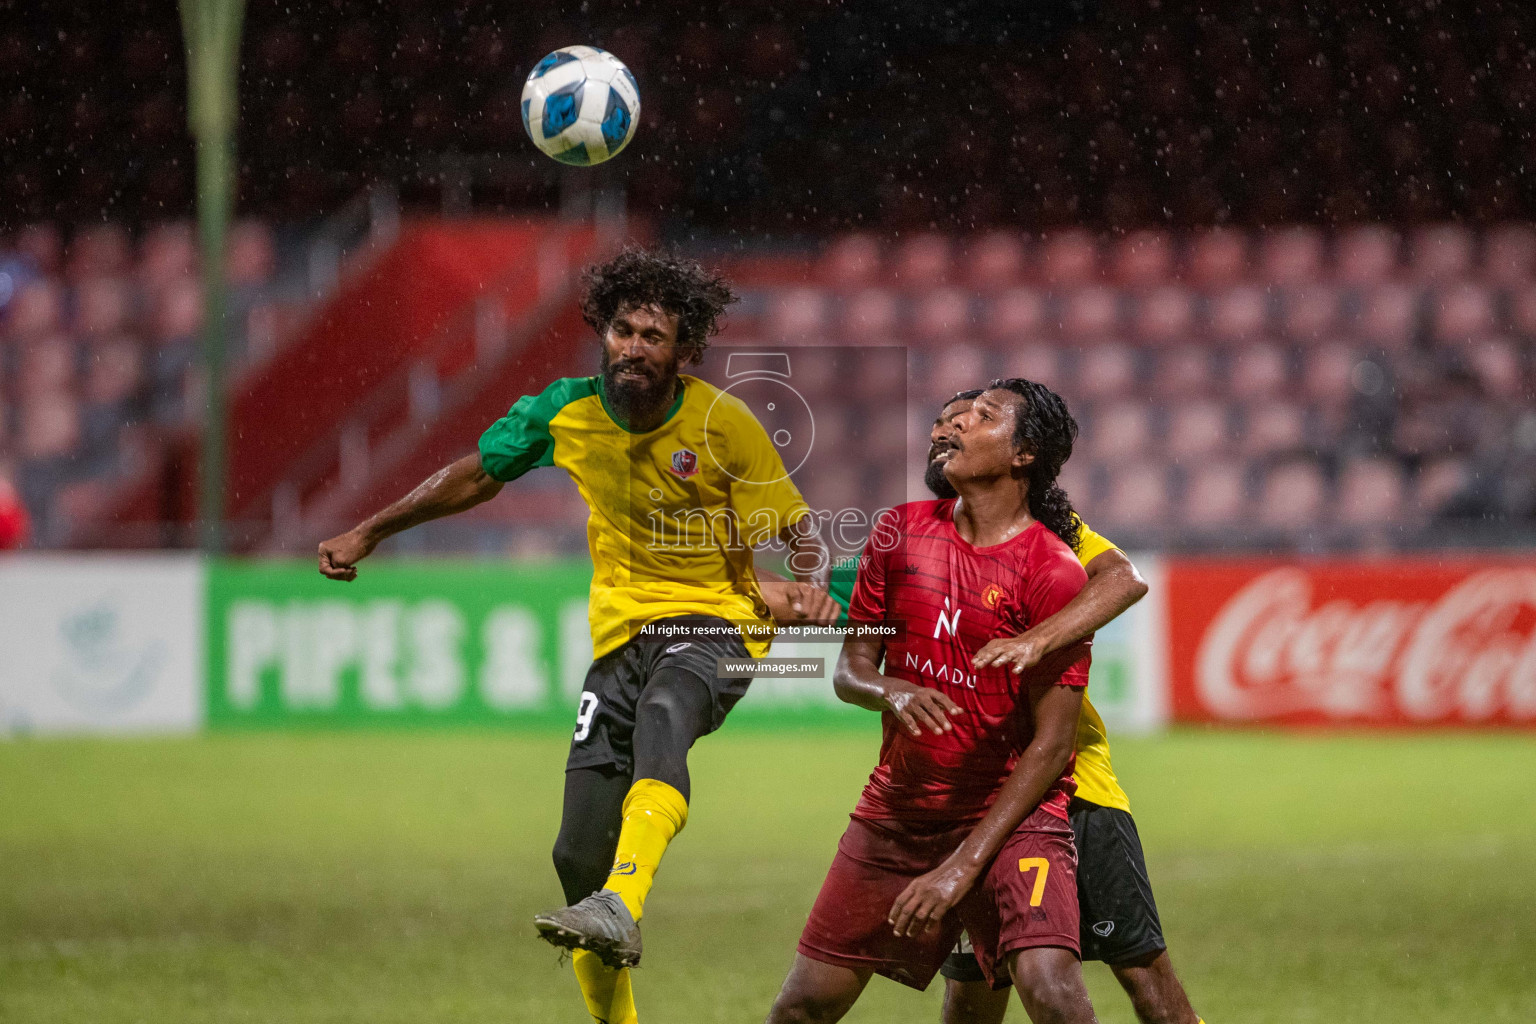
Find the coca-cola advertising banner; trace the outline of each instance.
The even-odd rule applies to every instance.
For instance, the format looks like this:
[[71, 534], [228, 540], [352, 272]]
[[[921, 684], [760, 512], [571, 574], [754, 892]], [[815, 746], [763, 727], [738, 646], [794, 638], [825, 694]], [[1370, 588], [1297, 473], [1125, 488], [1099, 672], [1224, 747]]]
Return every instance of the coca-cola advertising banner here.
[[1536, 559], [1438, 557], [1319, 562], [1169, 560], [1163, 563], [1167, 623], [1169, 690], [1174, 720], [1296, 724], [1506, 726], [1536, 726]]

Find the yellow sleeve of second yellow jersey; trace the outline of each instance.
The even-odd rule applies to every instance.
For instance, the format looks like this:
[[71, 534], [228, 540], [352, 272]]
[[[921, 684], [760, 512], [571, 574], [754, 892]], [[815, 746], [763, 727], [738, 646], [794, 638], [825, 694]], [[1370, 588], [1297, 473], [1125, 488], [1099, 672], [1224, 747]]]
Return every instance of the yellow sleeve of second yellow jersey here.
[[755, 416], [743, 405], [733, 407], [729, 421], [729, 464], [726, 468], [732, 477], [730, 503], [740, 522], [743, 540], [750, 546], [756, 546], [772, 538], [811, 511], [785, 467], [778, 451]]
[[1079, 545], [1076, 553], [1082, 565], [1086, 567], [1095, 557], [1108, 551], [1117, 550], [1117, 545], [1101, 535], [1093, 531], [1086, 523], [1079, 519]]

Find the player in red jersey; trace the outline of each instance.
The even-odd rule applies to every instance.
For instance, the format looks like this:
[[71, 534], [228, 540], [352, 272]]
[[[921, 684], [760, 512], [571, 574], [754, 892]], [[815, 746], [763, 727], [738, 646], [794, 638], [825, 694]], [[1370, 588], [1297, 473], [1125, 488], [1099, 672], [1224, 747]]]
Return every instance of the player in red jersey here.
[[900, 632], [885, 639], [847, 638], [834, 677], [840, 699], [884, 713], [880, 763], [869, 779], [805, 927], [792, 968], [768, 1018], [769, 1024], [837, 1021], [848, 1011], [875, 972], [921, 990], [928, 985], [964, 927], [987, 979], [1009, 975], [1033, 1021], [1084, 1024], [1096, 1020], [1080, 973], [1075, 851], [1067, 816], [1076, 728], [1090, 661], [1087, 638], [1063, 649], [1021, 675], [996, 666], [976, 670], [972, 658], [990, 639], [1015, 635], [1061, 610], [1084, 586], [1086, 575], [1071, 547], [1079, 522], [1055, 479], [1070, 453], [1077, 428], [1060, 397], [1039, 384], [1017, 378], [993, 383], [954, 424], [954, 453], [944, 468], [958, 499], [908, 503], [882, 516], [867, 543], [849, 614], [853, 623], [884, 624]]

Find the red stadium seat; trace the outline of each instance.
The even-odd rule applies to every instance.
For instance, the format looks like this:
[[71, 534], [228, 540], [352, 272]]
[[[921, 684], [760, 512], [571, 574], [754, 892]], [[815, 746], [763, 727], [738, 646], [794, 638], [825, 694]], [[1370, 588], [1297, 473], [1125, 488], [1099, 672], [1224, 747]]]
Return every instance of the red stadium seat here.
[[1397, 271], [1400, 240], [1395, 232], [1386, 227], [1371, 225], [1346, 229], [1339, 235], [1336, 245], [1336, 258], [1337, 276], [1340, 282], [1347, 285], [1375, 285], [1393, 277]]
[[1161, 462], [1139, 462], [1113, 470], [1109, 476], [1107, 499], [1096, 508], [1096, 512], [1101, 511], [1105, 524], [1119, 530], [1148, 530], [1160, 527], [1168, 516], [1169, 500], [1166, 469]]
[[1078, 288], [1063, 295], [1059, 312], [1062, 337], [1068, 341], [1078, 343], [1095, 342], [1118, 335], [1120, 328], [1120, 294], [1115, 290], [1100, 286]]
[[1201, 400], [1176, 405], [1170, 410], [1166, 437], [1161, 449], [1175, 464], [1188, 465], [1196, 464], [1229, 447], [1233, 439], [1228, 409], [1224, 404], [1211, 400]]
[[1508, 225], [1491, 228], [1486, 238], [1482, 267], [1483, 276], [1491, 283], [1498, 285], [1525, 285], [1536, 281], [1536, 231], [1526, 225]]
[[114, 278], [90, 278], [83, 281], [76, 290], [75, 331], [89, 337], [115, 334], [125, 327], [131, 311], [129, 290], [122, 280]]
[[88, 403], [99, 405], [116, 405], [139, 393], [144, 384], [145, 372], [142, 347], [132, 338], [124, 334], [95, 341], [86, 351], [85, 377], [83, 387], [83, 396]]
[[1212, 353], [1204, 346], [1184, 346], [1158, 354], [1153, 379], [1153, 391], [1160, 400], [1169, 400], [1203, 396], [1214, 390]]
[[1321, 518], [1327, 502], [1327, 485], [1320, 467], [1310, 459], [1294, 459], [1277, 464], [1265, 474], [1254, 516], [1261, 526], [1290, 533], [1294, 533], [1316, 525]]
[[1087, 459], [1075, 456], [1064, 465], [1058, 477], [1057, 483], [1068, 495], [1077, 510], [1086, 516], [1090, 515], [1084, 509], [1094, 500], [1093, 469]]
[[106, 223], [80, 229], [71, 241], [68, 251], [67, 267], [69, 278], [76, 280], [93, 276], [121, 276], [128, 270], [132, 259], [132, 249], [126, 229], [120, 224]]
[[1306, 442], [1306, 419], [1303, 410], [1293, 403], [1276, 400], [1245, 408], [1245, 424], [1240, 447], [1243, 454], [1252, 458], [1261, 458], [1281, 453], [1294, 452], [1302, 449]]
[[1021, 280], [1026, 270], [1026, 248], [1022, 235], [1013, 231], [995, 231], [981, 236], [971, 243], [966, 261], [966, 280], [973, 287], [988, 291], [1013, 286]]
[[1466, 353], [1470, 366], [1485, 396], [1503, 401], [1516, 402], [1529, 399], [1530, 395], [1527, 386], [1527, 371], [1518, 346], [1507, 338], [1489, 337], [1468, 344]]
[[838, 237], [831, 243], [822, 258], [817, 278], [830, 286], [840, 288], [854, 288], [871, 284], [877, 280], [881, 271], [882, 256], [880, 243], [874, 236], [866, 234], [851, 234]]
[[[910, 373], [907, 350], [898, 347], [886, 348], [870, 347], [857, 352], [850, 352], [844, 362], [853, 362], [852, 372], [841, 375], [842, 385], [838, 392], [846, 398], [851, 395], [855, 400], [882, 408], [893, 405], [905, 405]], [[953, 358], [950, 348], [970, 347], [954, 344], [945, 346], [945, 355]]]
[[971, 293], [955, 288], [937, 288], [915, 299], [916, 307], [913, 319], [913, 333], [920, 339], [936, 341], [971, 335], [975, 329], [971, 311]]
[[1181, 287], [1167, 285], [1143, 294], [1136, 303], [1134, 318], [1134, 332], [1137, 338], [1144, 343], [1161, 346], [1185, 343], [1191, 340], [1195, 330], [1195, 304], [1193, 294]]
[[237, 287], [253, 287], [266, 284], [271, 278], [275, 269], [276, 256], [270, 227], [262, 221], [244, 220], [235, 225], [229, 234], [226, 264], [229, 283]]
[[1305, 345], [1315, 343], [1334, 334], [1339, 325], [1340, 297], [1336, 289], [1327, 285], [1314, 285], [1289, 289], [1281, 300], [1281, 332], [1292, 341]]
[[151, 320], [154, 338], [160, 342], [178, 341], [193, 338], [201, 327], [202, 311], [202, 294], [197, 282], [190, 280], [181, 280], [169, 284], [154, 296]]
[[815, 344], [819, 332], [808, 332], [803, 335], [786, 335], [780, 336], [794, 346], [791, 350], [791, 385], [809, 400], [813, 400], [813, 409], [818, 408], [814, 400], [840, 395], [848, 374], [854, 371], [854, 362], [849, 351], [838, 347]]
[[1249, 268], [1249, 238], [1242, 230], [1229, 228], [1214, 228], [1194, 234], [1190, 240], [1187, 277], [1192, 285], [1209, 288], [1220, 288], [1235, 285], [1247, 275]]
[[1382, 458], [1367, 458], [1348, 461], [1340, 472], [1335, 509], [1335, 520], [1343, 525], [1357, 527], [1379, 527], [1393, 524], [1401, 518], [1406, 488], [1403, 470], [1397, 463]]
[[1455, 345], [1468, 343], [1472, 338], [1484, 335], [1495, 328], [1496, 320], [1493, 296], [1485, 287], [1464, 281], [1441, 289], [1429, 296], [1428, 303], [1432, 334], [1437, 344]]
[[1410, 239], [1409, 276], [1415, 281], [1433, 284], [1464, 278], [1471, 271], [1475, 246], [1471, 230], [1460, 224], [1442, 224], [1419, 228]]
[[137, 268], [137, 276], [144, 285], [152, 289], [163, 287], [173, 281], [194, 276], [197, 272], [197, 248], [191, 223], [179, 221], [159, 225], [147, 231], [140, 244]]
[[951, 343], [939, 349], [926, 375], [927, 384], [925, 400], [933, 405], [933, 411], [936, 416], [942, 402], [961, 391], [982, 387], [992, 378], [991, 355], [987, 350], [967, 343]]
[[1473, 473], [1465, 460], [1454, 457], [1444, 457], [1430, 460], [1420, 469], [1413, 482], [1413, 498], [1411, 507], [1418, 517], [1429, 519], [1438, 515], [1473, 482]]
[[1190, 470], [1179, 515], [1179, 523], [1189, 527], [1204, 530], [1233, 526], [1245, 520], [1250, 515], [1244, 467], [1239, 462], [1219, 461], [1204, 461]]
[[1536, 284], [1512, 289], [1508, 295], [1508, 323], [1511, 329], [1527, 338], [1536, 338]]
[[1041, 344], [1027, 344], [1019, 347], [1005, 349], [998, 352], [998, 373], [1005, 377], [1021, 377], [1042, 383], [1059, 393], [1066, 394], [1069, 382], [1060, 350], [1052, 346]]
[[23, 400], [21, 405], [16, 447], [19, 455], [25, 459], [53, 459], [72, 454], [79, 444], [81, 429], [79, 405], [72, 394], [64, 391], [50, 391], [35, 394]]
[[1391, 351], [1401, 350], [1411, 343], [1417, 323], [1420, 298], [1418, 293], [1406, 286], [1395, 284], [1382, 284], [1361, 294], [1357, 321], [1355, 326], [1357, 335], [1368, 342]]
[[1150, 447], [1152, 431], [1150, 406], [1140, 401], [1121, 401], [1096, 408], [1092, 417], [1087, 446], [1090, 457], [1095, 461], [1112, 465], [1120, 465], [1138, 458]]
[[1039, 272], [1043, 281], [1054, 288], [1088, 285], [1097, 280], [1100, 272], [1097, 242], [1088, 231], [1071, 229], [1051, 233], [1041, 246]]
[[1353, 377], [1360, 358], [1354, 350], [1342, 343], [1330, 343], [1307, 353], [1303, 377], [1303, 393], [1311, 401], [1320, 405], [1335, 407], [1347, 404], [1355, 393]]
[[1071, 394], [1074, 399], [1093, 400], [1122, 397], [1130, 394], [1139, 382], [1136, 353], [1126, 345], [1115, 343], [1103, 343], [1086, 348], [1079, 354]]
[[1175, 253], [1172, 237], [1165, 231], [1141, 230], [1131, 232], [1116, 240], [1112, 247], [1111, 277], [1116, 283], [1125, 287], [1151, 287], [1173, 278]]
[[904, 239], [898, 244], [890, 271], [893, 283], [905, 289], [920, 290], [942, 285], [949, 280], [951, 269], [951, 244], [948, 236], [932, 233], [915, 235]]
[[27, 256], [44, 274], [52, 275], [58, 273], [62, 266], [63, 252], [62, 236], [57, 226], [50, 223], [24, 225], [17, 233], [13, 242], [15, 250]]
[[72, 342], [64, 335], [53, 335], [24, 343], [19, 349], [17, 362], [16, 383], [18, 395], [29, 400], [36, 396], [71, 390], [74, 386], [77, 374], [76, 350]]
[[828, 333], [828, 297], [824, 291], [812, 288], [786, 288], [774, 290], [771, 294], [765, 328], [769, 338], [803, 344], [819, 340]]
[[46, 336], [58, 330], [62, 324], [63, 304], [63, 292], [55, 282], [47, 280], [32, 280], [19, 287], [10, 304], [8, 315], [2, 326], [6, 334], [16, 339], [25, 340]]
[[1253, 344], [1237, 350], [1234, 354], [1228, 377], [1230, 395], [1239, 399], [1250, 400], [1271, 397], [1280, 394], [1289, 383], [1290, 371], [1285, 353], [1276, 346], [1268, 344]]
[[1270, 231], [1261, 236], [1257, 273], [1259, 280], [1270, 284], [1293, 285], [1315, 282], [1323, 276], [1325, 248], [1322, 232], [1314, 228], [1298, 226]]
[[1033, 288], [1018, 287], [1003, 291], [987, 302], [983, 319], [983, 335], [990, 340], [1007, 345], [1019, 344], [1038, 340], [1042, 337], [1056, 333], [1048, 321], [1046, 297]]
[[860, 436], [859, 449], [875, 466], [900, 465], [906, 457], [908, 432], [907, 409], [901, 404], [890, 402], [888, 394], [873, 406], [866, 406], [864, 415], [858, 416], [854, 422], [855, 432]]
[[1264, 289], [1251, 286], [1242, 286], [1215, 293], [1210, 299], [1208, 320], [1210, 334], [1217, 341], [1228, 343], [1248, 342], [1264, 336], [1268, 328], [1269, 312], [1269, 298]]

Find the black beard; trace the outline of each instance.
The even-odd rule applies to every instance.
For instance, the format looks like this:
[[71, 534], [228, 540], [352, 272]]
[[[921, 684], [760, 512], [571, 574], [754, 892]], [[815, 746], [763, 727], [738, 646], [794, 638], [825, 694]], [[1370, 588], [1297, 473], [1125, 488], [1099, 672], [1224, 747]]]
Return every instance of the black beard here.
[[612, 410], [626, 425], [658, 418], [673, 401], [675, 386], [671, 377], [652, 378], [642, 383], [631, 380], [620, 380], [617, 376], [621, 369], [631, 368], [619, 363], [610, 363], [604, 352], [603, 368], [604, 393]]
[[928, 489], [939, 498], [945, 500], [952, 499], [958, 496], [957, 492], [947, 478], [944, 471], [945, 463], [937, 459], [929, 461], [925, 471], [924, 482]]

